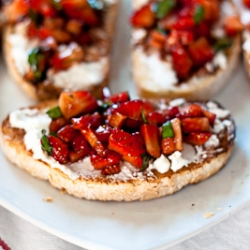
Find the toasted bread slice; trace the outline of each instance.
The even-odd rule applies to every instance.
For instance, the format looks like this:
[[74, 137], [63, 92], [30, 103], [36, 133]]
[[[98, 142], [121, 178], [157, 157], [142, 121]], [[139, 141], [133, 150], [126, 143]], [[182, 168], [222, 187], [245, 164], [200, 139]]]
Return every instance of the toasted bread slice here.
[[[226, 86], [231, 75], [235, 69], [239, 60], [241, 42], [240, 33], [233, 38], [232, 46], [215, 54], [214, 59], [201, 68], [191, 73], [186, 79], [182, 80], [177, 76], [172, 64], [171, 60], [162, 59], [162, 52], [154, 48], [148, 49], [149, 45], [144, 45], [146, 32], [145, 32], [140, 28], [133, 28], [132, 35], [132, 72], [135, 85], [140, 96], [144, 98], [174, 98], [183, 97], [190, 100], [202, 99], [206, 100], [210, 99], [213, 95]], [[215, 36], [222, 37], [226, 35], [223, 32], [223, 19], [228, 15], [237, 14], [236, 9], [232, 1], [228, 0], [221, 1], [221, 18], [215, 28], [212, 28]], [[135, 10], [140, 8], [142, 4], [139, 1], [135, 0], [132, 2]]]
[[[149, 164], [148, 169], [142, 170], [136, 169], [125, 162], [121, 162], [121, 172], [113, 175], [103, 175], [101, 171], [94, 169], [88, 157], [85, 158], [78, 163], [74, 163], [66, 165], [55, 163], [51, 156], [38, 156], [34, 151], [37, 146], [41, 148], [40, 139], [38, 139], [38, 144], [32, 141], [31, 148], [27, 148], [27, 132], [18, 125], [18, 119], [24, 115], [36, 117], [39, 114], [44, 114], [47, 109], [58, 105], [57, 102], [47, 101], [32, 107], [27, 111], [16, 116], [13, 112], [3, 121], [1, 129], [1, 140], [3, 150], [6, 156], [12, 163], [25, 170], [30, 174], [35, 177], [49, 181], [51, 185], [68, 193], [74, 196], [91, 200], [98, 200], [107, 201], [111, 200], [120, 201], [147, 200], [160, 197], [174, 193], [189, 184], [199, 183], [218, 172], [226, 163], [231, 155], [234, 143], [235, 133], [235, 126], [229, 112], [221, 108], [215, 102], [202, 103], [203, 107], [207, 107], [210, 112], [215, 112], [217, 116], [213, 128], [214, 137], [204, 146], [192, 146], [184, 142], [184, 149], [181, 154], [178, 150], [170, 156], [162, 155]], [[185, 103], [182, 102], [179, 107]], [[161, 103], [161, 106], [166, 104]]]
[[[16, 35], [20, 35], [25, 37], [26, 32], [25, 28], [29, 22], [25, 19], [17, 24], [14, 23], [6, 24], [3, 33], [3, 46], [4, 58], [6, 62], [9, 73], [18, 85], [34, 100], [42, 100], [53, 99], [59, 96], [60, 92], [66, 89], [71, 90], [78, 90], [78, 89], [91, 91], [96, 96], [100, 96], [103, 87], [108, 85], [109, 81], [110, 67], [110, 56], [116, 17], [117, 13], [118, 1], [109, 2], [104, 0], [105, 6], [105, 12], [101, 29], [102, 29], [105, 42], [105, 48], [90, 48], [89, 53], [90, 57], [93, 49], [94, 57], [85, 61], [73, 64], [69, 69], [54, 72], [53, 70], [49, 73], [50, 69], [47, 72], [46, 78], [40, 82], [33, 83], [26, 78], [27, 68], [25, 71], [21, 65], [26, 65], [28, 62], [28, 48], [26, 48], [27, 60], [25, 57], [23, 62], [17, 59], [25, 56], [16, 53], [15, 46], [23, 42], [18, 41], [14, 42], [12, 37]], [[72, 67], [77, 67], [80, 63], [82, 66], [81, 70], [72, 71]], [[34, 38], [34, 43], [37, 43], [37, 38]], [[82, 84], [78, 79], [82, 79]], [[70, 84], [75, 81], [78, 83]], [[31, 39], [30, 43], [32, 44], [33, 40]], [[99, 55], [95, 56], [97, 52]], [[81, 76], [81, 71], [83, 72]]]

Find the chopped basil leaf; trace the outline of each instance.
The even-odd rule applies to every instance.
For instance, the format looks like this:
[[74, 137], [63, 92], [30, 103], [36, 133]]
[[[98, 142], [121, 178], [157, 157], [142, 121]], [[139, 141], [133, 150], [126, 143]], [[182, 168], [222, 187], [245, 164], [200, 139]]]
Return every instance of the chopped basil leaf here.
[[234, 41], [230, 38], [220, 38], [222, 39], [218, 39], [213, 46], [213, 47], [216, 53], [217, 52], [221, 50], [225, 49], [231, 46], [233, 42]]
[[46, 130], [43, 130], [41, 131], [43, 135], [42, 134], [41, 142], [42, 150], [46, 152], [50, 155], [52, 154], [52, 147], [50, 146], [48, 136], [46, 134]]
[[204, 17], [204, 7], [200, 5], [198, 5], [195, 10], [194, 16], [194, 20], [196, 24], [200, 24]]
[[174, 8], [176, 4], [176, 0], [162, 0], [158, 5], [158, 7], [156, 11], [156, 15], [158, 19], [160, 19], [164, 17]]
[[43, 60], [44, 60], [45, 56], [40, 50], [39, 48], [35, 48], [31, 50], [28, 56], [28, 61], [34, 73], [35, 78], [39, 80], [40, 79], [41, 79], [43, 71], [42, 73], [39, 67]]
[[142, 166], [141, 171], [143, 171], [148, 167], [149, 163], [149, 162], [151, 158], [148, 154], [144, 153], [146, 154], [143, 154], [141, 155], [143, 162]]
[[174, 136], [174, 132], [170, 121], [167, 121], [167, 122], [163, 124], [162, 129], [162, 136], [163, 140], [165, 138], [173, 138]]
[[60, 106], [56, 106], [56, 107], [49, 109], [46, 113], [50, 118], [55, 119], [63, 116], [62, 115], [60, 108], [58, 107]]

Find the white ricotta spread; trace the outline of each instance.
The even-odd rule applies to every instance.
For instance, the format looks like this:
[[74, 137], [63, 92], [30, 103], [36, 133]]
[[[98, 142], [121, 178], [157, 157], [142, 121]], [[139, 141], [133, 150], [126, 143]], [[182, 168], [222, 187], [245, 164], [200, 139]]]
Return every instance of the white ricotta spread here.
[[141, 41], [146, 35], [146, 30], [144, 29], [133, 29], [132, 34], [132, 44], [135, 44]]
[[[44, 130], [49, 131], [49, 125], [51, 120], [45, 112], [45, 110], [40, 111], [36, 109], [24, 109], [15, 111], [10, 114], [10, 123], [12, 127], [23, 129], [25, 130], [24, 142], [27, 150], [32, 151], [34, 159], [39, 159], [49, 164], [53, 168], [59, 169], [66, 174], [72, 179], [76, 179], [80, 176], [100, 176], [100, 170], [95, 170], [90, 161], [90, 157], [87, 157], [75, 163], [64, 165], [60, 164], [52, 157], [43, 152], [40, 141], [42, 135], [41, 131]], [[209, 153], [209, 149], [217, 147], [219, 144], [219, 140], [216, 135], [212, 135], [209, 140], [205, 143], [204, 147], [198, 146], [194, 147], [186, 143], [183, 143], [183, 151], [181, 152], [177, 151], [168, 156], [162, 155], [152, 163], [149, 166], [146, 170], [146, 176], [153, 176], [152, 168], [161, 173], [165, 173], [170, 169], [175, 172], [184, 167], [188, 166], [189, 163], [194, 162], [198, 162], [206, 158]], [[112, 176], [106, 178], [126, 180], [136, 178], [145, 178], [144, 174], [127, 162], [120, 162], [121, 172]], [[214, 129], [218, 134], [226, 125], [230, 131], [233, 126], [232, 122], [228, 120], [221, 122], [216, 118]], [[216, 104], [212, 102], [209, 102], [209, 106], [220, 114], [218, 110], [220, 110]], [[180, 106], [183, 102], [177, 100], [175, 105], [179, 104]]]
[[[155, 92], [167, 90], [171, 89], [178, 81], [177, 76], [172, 64], [171, 60], [161, 60], [158, 53], [154, 53], [147, 55], [144, 51], [142, 47], [139, 47], [135, 49], [133, 57], [134, 57], [134, 62], [139, 65], [135, 66], [138, 67], [135, 73], [139, 75], [136, 77], [145, 81], [139, 81], [139, 83], [143, 84], [142, 88], [149, 91]], [[147, 76], [145, 79], [145, 74]]]
[[60, 71], [56, 73], [51, 69], [48, 71], [47, 76], [50, 81], [56, 86], [62, 88], [70, 90], [75, 90], [83, 88], [87, 90], [91, 88], [92, 86], [100, 84], [104, 79], [109, 69], [109, 63], [107, 57], [102, 57], [99, 61], [86, 63], [86, 62], [75, 64], [67, 70]]

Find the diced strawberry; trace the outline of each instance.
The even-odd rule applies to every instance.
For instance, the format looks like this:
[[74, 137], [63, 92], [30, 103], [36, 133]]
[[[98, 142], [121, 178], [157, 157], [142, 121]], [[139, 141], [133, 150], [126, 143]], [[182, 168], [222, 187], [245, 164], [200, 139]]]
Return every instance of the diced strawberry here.
[[70, 162], [76, 162], [81, 159], [88, 155], [87, 153], [86, 155], [86, 151], [82, 150], [78, 150], [80, 151], [70, 151], [69, 154]]
[[127, 91], [123, 91], [125, 92], [121, 92], [110, 96], [109, 99], [112, 103], [120, 103], [125, 102], [130, 100], [130, 97]]
[[175, 22], [172, 26], [172, 29], [184, 31], [187, 31], [194, 30], [195, 26], [195, 23], [193, 18], [190, 18], [186, 17], [188, 18], [179, 18], [176, 23]]
[[161, 153], [160, 141], [160, 137], [159, 130], [157, 125], [153, 125], [145, 124], [141, 126], [140, 130], [145, 142], [147, 153], [155, 158], [156, 158], [160, 157]]
[[92, 129], [97, 129], [101, 124], [101, 119], [102, 119], [99, 113], [97, 112], [94, 113], [90, 115], [89, 114], [85, 115], [84, 115], [78, 118], [72, 118], [71, 120], [74, 128], [80, 130], [88, 127]]
[[92, 129], [88, 128], [84, 129], [82, 129], [81, 132], [84, 137], [94, 150], [101, 156], [104, 154], [105, 148], [103, 145], [98, 139], [96, 135]]
[[166, 155], [172, 154], [175, 150], [175, 143], [173, 138], [165, 138], [161, 140], [161, 145], [162, 153]]
[[154, 112], [149, 113], [147, 117], [146, 118], [148, 123], [154, 125], [162, 125], [166, 120], [166, 119], [163, 114], [163, 113], [158, 112], [154, 111]]
[[111, 127], [115, 127], [120, 128], [122, 127], [127, 117], [126, 116], [119, 113], [120, 112], [115, 112], [115, 113], [110, 115], [108, 118], [108, 123]]
[[241, 22], [239, 18], [240, 17], [234, 16], [230, 16], [232, 17], [226, 17], [225, 19], [225, 23], [224, 27], [227, 34], [227, 35], [232, 36], [236, 35], [238, 33], [243, 31], [244, 30], [244, 26]]
[[106, 144], [107, 143], [108, 143], [109, 136], [110, 136], [113, 129], [108, 125], [103, 125], [105, 126], [100, 126], [96, 129], [95, 133], [99, 141], [101, 141], [101, 142]]
[[184, 118], [191, 117], [201, 117], [203, 113], [202, 114], [202, 109], [199, 105], [195, 104], [190, 104], [186, 106], [181, 108], [180, 116], [177, 116], [182, 119]]
[[123, 126], [123, 128], [130, 131], [134, 131], [138, 130], [141, 125], [142, 125], [142, 121], [140, 120], [133, 119], [131, 118], [127, 118], [124, 123]]
[[181, 121], [179, 118], [173, 118], [175, 119], [171, 120], [171, 123], [174, 134], [174, 139], [173, 137], [175, 144], [175, 150], [180, 151], [184, 150], [183, 149], [183, 140], [182, 136]]
[[85, 156], [89, 154], [91, 149], [90, 148], [89, 144], [88, 143], [84, 137], [80, 132], [76, 131], [77, 132], [72, 139], [71, 139], [69, 144], [71, 148], [72, 148], [74, 152], [82, 151], [84, 153], [84, 157]]
[[192, 31], [176, 31], [178, 35], [180, 41], [182, 45], [187, 45], [191, 44], [194, 40], [195, 39], [194, 34]]
[[148, 28], [152, 27], [155, 21], [155, 14], [152, 10], [152, 8], [151, 4], [148, 4], [144, 6], [143, 7], [132, 14], [130, 21], [132, 25], [132, 26], [140, 28]]
[[152, 112], [155, 110], [155, 106], [152, 104], [148, 102], [144, 102], [141, 100], [131, 100], [133, 101], [129, 101], [121, 103], [117, 108], [113, 109], [112, 114], [113, 114], [117, 112], [132, 119], [138, 120], [142, 118], [142, 113], [143, 113], [145, 117], [151, 112]]
[[117, 112], [123, 115], [133, 119], [140, 119], [140, 118], [142, 114], [142, 110], [143, 102], [142, 100], [134, 100], [126, 102], [120, 104], [117, 108], [113, 110], [112, 114], [116, 113]]
[[204, 117], [199, 117], [201, 118], [186, 118], [181, 121], [182, 126], [183, 130], [184, 133], [199, 132], [209, 132], [210, 130], [210, 126], [208, 118]]
[[160, 32], [156, 30], [153, 30], [150, 34], [148, 41], [148, 45], [151, 47], [155, 47], [159, 49], [162, 49], [163, 48], [165, 43], [167, 39], [166, 35], [165, 35]]
[[171, 12], [162, 19], [161, 18], [158, 22], [158, 26], [163, 29], [166, 30], [170, 30], [172, 28], [173, 24], [175, 24], [176, 23], [178, 19], [178, 15], [174, 12]]
[[243, 0], [243, 4], [248, 8], [250, 8], [250, 0]]
[[192, 61], [182, 45], [177, 45], [173, 47], [172, 48], [171, 53], [173, 60], [173, 66], [179, 78], [185, 78], [189, 73], [192, 67]]
[[61, 111], [66, 118], [71, 118], [71, 117], [79, 115], [79, 114], [92, 112], [96, 110], [98, 106], [96, 99], [88, 92], [86, 91], [77, 91], [73, 92], [62, 92], [59, 98], [59, 106]]
[[104, 167], [101, 172], [103, 175], [107, 175], [116, 174], [120, 172], [121, 170], [121, 168], [119, 164], [115, 164], [117, 165], [108, 166]]
[[67, 143], [66, 143], [60, 139], [54, 136], [49, 135], [48, 138], [49, 142], [52, 147], [52, 157], [57, 161], [62, 164], [64, 164], [68, 162], [69, 158], [69, 151]]
[[213, 126], [216, 118], [216, 115], [213, 113], [207, 110], [203, 109], [202, 110], [202, 114], [206, 117], [207, 117], [211, 126]]
[[63, 127], [69, 123], [69, 121], [65, 118], [64, 117], [60, 117], [60, 118], [53, 119], [50, 124], [49, 127], [50, 132], [56, 132]]
[[173, 107], [171, 106], [166, 109], [168, 110], [164, 110], [166, 118], [166, 120], [170, 120], [176, 117], [177, 115], [178, 117], [179, 112], [180, 112], [178, 107], [176, 106]]
[[52, 17], [52, 18], [56, 16], [57, 14], [57, 12], [50, 3], [49, 1], [48, 3], [45, 1], [44, 0], [40, 7], [39, 11], [43, 16], [48, 17]]
[[193, 132], [191, 133], [186, 136], [185, 137], [184, 141], [193, 145], [202, 145], [211, 137], [211, 133], [209, 132]]
[[53, 32], [49, 29], [43, 26], [42, 27], [41, 26], [37, 32], [38, 36], [41, 40], [47, 39], [45, 38], [51, 37], [53, 36]]
[[110, 150], [106, 150], [103, 156], [101, 156], [95, 153], [92, 153], [90, 156], [91, 162], [95, 169], [102, 169], [105, 167], [114, 165], [119, 164], [122, 158], [120, 154], [114, 151]]
[[200, 67], [206, 63], [210, 61], [211, 61], [214, 56], [214, 51], [212, 47], [210, 45], [205, 37], [201, 37], [190, 45], [189, 44], [188, 51], [190, 56], [195, 65]]
[[196, 26], [195, 33], [197, 37], [209, 37], [210, 35], [210, 28], [211, 28], [209, 24], [209, 22], [206, 22], [204, 21], [202, 22]]
[[113, 150], [122, 155], [122, 159], [130, 163], [137, 168], [142, 168], [143, 166], [143, 161], [142, 154], [145, 154], [146, 152], [144, 144], [135, 137], [124, 131], [119, 129], [114, 129], [110, 137], [109, 136], [109, 140], [108, 149]]
[[38, 33], [38, 31], [35, 25], [33, 24], [35, 23], [30, 22], [27, 27], [27, 33], [28, 37], [36, 37]]
[[77, 133], [77, 132], [73, 127], [72, 125], [67, 125], [65, 126], [58, 131], [57, 134], [59, 138], [66, 142], [69, 142]]
[[66, 9], [82, 9], [87, 6], [88, 6], [88, 4], [87, 0], [60, 0], [60, 2], [63, 8]]

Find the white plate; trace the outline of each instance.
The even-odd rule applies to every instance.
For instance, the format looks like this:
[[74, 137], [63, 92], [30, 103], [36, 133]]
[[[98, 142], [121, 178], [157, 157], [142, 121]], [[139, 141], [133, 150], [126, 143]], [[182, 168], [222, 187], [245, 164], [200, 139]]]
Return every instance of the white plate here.
[[[109, 249], [130, 250], [162, 249], [181, 241], [221, 221], [250, 202], [250, 181], [249, 177], [250, 169], [250, 132], [248, 123], [250, 116], [249, 108], [250, 104], [250, 85], [247, 81], [241, 64], [233, 75], [225, 91], [214, 98], [219, 101], [227, 108], [231, 110], [237, 125], [237, 137], [235, 149], [229, 162], [219, 173], [205, 181], [196, 185], [186, 187], [174, 195], [150, 201], [125, 203], [126, 202], [98, 202], [82, 200], [60, 193], [46, 182], [34, 178], [25, 172], [11, 165], [0, 151], [0, 171], [1, 175], [0, 188], [0, 204], [25, 219], [43, 229], [69, 242], [88, 249], [101, 250]], [[124, 32], [118, 32], [115, 47], [115, 69], [112, 74], [112, 88], [113, 92], [126, 89], [133, 91], [129, 73], [129, 41], [127, 20], [128, 16], [129, 4], [124, 0], [119, 9], [125, 11], [120, 16], [118, 27]], [[4, 118], [8, 112], [22, 106], [26, 106], [32, 103], [9, 77], [3, 65], [0, 72], [1, 77], [0, 90], [0, 120]], [[208, 219], [203, 218], [205, 212], [211, 212], [215, 215]], [[49, 196], [53, 198], [53, 203], [44, 202], [43, 198]], [[222, 208], [219, 212], [218, 208]]]

